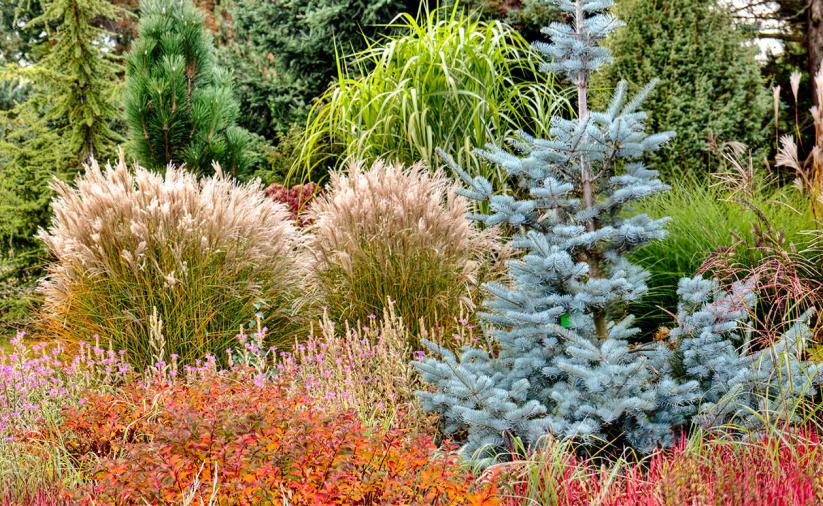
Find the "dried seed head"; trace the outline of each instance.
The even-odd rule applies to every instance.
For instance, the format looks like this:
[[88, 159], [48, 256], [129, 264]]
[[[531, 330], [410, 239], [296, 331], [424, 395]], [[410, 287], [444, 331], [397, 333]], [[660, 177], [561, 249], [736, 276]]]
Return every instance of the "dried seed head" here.
[[801, 77], [801, 72], [796, 71], [791, 74], [790, 78], [790, 82], [791, 88], [795, 102], [796, 104], [798, 100], [799, 88]]

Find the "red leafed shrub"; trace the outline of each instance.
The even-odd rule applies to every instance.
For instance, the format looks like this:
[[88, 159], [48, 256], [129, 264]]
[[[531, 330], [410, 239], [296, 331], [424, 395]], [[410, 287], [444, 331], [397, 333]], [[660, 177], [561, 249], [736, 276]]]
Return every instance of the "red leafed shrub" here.
[[282, 386], [212, 378], [187, 385], [167, 384], [150, 387], [132, 385], [115, 394], [94, 394], [80, 408], [67, 411], [61, 432], [67, 447], [81, 463], [90, 466], [94, 480], [75, 494], [78, 501], [85, 504], [169, 504], [173, 503], [206, 504], [214, 497], [217, 504], [363, 505], [390, 504], [448, 505], [457, 504], [487, 505], [498, 504], [495, 487], [490, 483], [478, 484], [459, 464], [454, 452], [439, 452], [430, 438], [398, 430], [366, 430], [351, 413], [331, 414], [312, 407], [305, 398], [290, 396]]
[[816, 431], [788, 431], [753, 441], [714, 440], [710, 437], [691, 440], [684, 439], [673, 449], [659, 452], [641, 463], [620, 463], [602, 467], [591, 461], [578, 458], [565, 448], [544, 450], [528, 460], [491, 469], [488, 477], [500, 483], [505, 506], [541, 504], [555, 504], [561, 506], [582, 506], [592, 504], [593, 499], [603, 506], [652, 506], [697, 505], [738, 506], [810, 506], [823, 503], [823, 447]]
[[310, 203], [314, 198], [318, 188], [315, 183], [311, 182], [304, 184], [296, 185], [290, 188], [275, 183], [265, 189], [265, 195], [276, 201], [286, 205], [298, 226], [303, 226], [309, 224], [306, 212]]

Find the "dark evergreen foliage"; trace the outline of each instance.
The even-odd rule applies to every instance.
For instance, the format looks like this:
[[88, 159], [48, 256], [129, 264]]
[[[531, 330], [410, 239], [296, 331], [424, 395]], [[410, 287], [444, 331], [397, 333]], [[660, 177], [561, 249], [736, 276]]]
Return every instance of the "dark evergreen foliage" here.
[[50, 194], [48, 183], [53, 176], [66, 180], [72, 178], [91, 155], [103, 160], [112, 155], [116, 144], [121, 138], [110, 126], [117, 113], [114, 96], [117, 75], [123, 67], [100, 46], [107, 32], [92, 25], [94, 20], [119, 16], [119, 11], [106, 0], [56, 0], [44, 6], [43, 14], [29, 23], [50, 33], [48, 45], [40, 50], [43, 55], [32, 67], [14, 67], [20, 77], [31, 83], [28, 99], [3, 113], [0, 144], [0, 164], [3, 176], [0, 180], [0, 237], [4, 247], [13, 250], [24, 250], [36, 244], [33, 236], [36, 229], [46, 223]]
[[237, 82], [238, 96], [244, 113], [241, 125], [272, 140], [279, 133], [286, 133], [292, 124], [304, 121], [312, 100], [320, 95], [337, 75], [338, 56], [349, 54], [366, 47], [366, 37], [373, 37], [388, 29], [385, 25], [405, 10], [417, 11], [420, 2], [400, 0], [277, 0], [273, 1], [237, 0], [231, 14], [234, 21], [234, 42], [223, 49], [223, 61], [234, 70]]
[[707, 173], [710, 165], [709, 135], [723, 141], [737, 141], [745, 143], [763, 155], [769, 151], [762, 149], [768, 139], [768, 123], [771, 106], [770, 96], [755, 58], [756, 51], [743, 31], [736, 29], [731, 16], [714, 0], [622, 0], [617, 3], [617, 12], [626, 25], [614, 33], [607, 42], [613, 53], [613, 64], [605, 70], [605, 82], [612, 86], [622, 79], [628, 80], [631, 89], [637, 90], [651, 79], [660, 79], [659, 84], [649, 102], [649, 126], [656, 130], [677, 130], [677, 137], [659, 152], [649, 157], [666, 174], [690, 172], [701, 176]]
[[171, 163], [177, 165], [185, 163], [190, 170], [203, 174], [211, 172], [213, 161], [218, 162], [223, 170], [234, 175], [242, 175], [247, 165], [245, 149], [249, 141], [249, 133], [236, 125], [240, 110], [233, 94], [230, 73], [216, 64], [211, 34], [204, 27], [203, 15], [192, 5], [191, 0], [147, 0], [141, 3], [141, 19], [138, 38], [127, 58], [125, 94], [130, 153], [145, 167], [159, 170]]
[[[101, 21], [120, 17], [123, 13], [106, 0], [55, 0], [29, 3], [27, 9], [18, 9], [10, 22], [4, 9], [3, 20], [21, 28], [5, 40], [3, 57], [8, 65], [4, 77], [15, 77], [6, 88], [4, 110], [0, 114], [0, 261], [0, 297], [9, 299], [0, 303], [0, 324], [10, 315], [22, 313], [21, 306], [26, 306], [17, 295], [41, 273], [42, 247], [34, 236], [38, 228], [46, 224], [50, 215], [51, 191], [49, 185], [53, 178], [71, 181], [91, 155], [103, 161], [114, 154], [115, 146], [122, 139], [112, 125], [118, 113], [115, 92], [122, 66], [105, 48], [105, 41], [111, 35], [99, 26]], [[29, 39], [25, 34], [38, 34]], [[33, 65], [28, 65], [30, 58], [35, 60]]]

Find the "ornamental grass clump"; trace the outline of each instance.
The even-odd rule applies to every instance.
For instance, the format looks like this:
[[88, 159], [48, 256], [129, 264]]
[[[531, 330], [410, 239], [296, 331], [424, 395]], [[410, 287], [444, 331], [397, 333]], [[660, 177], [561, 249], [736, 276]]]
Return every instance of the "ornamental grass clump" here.
[[578, 458], [571, 443], [555, 441], [524, 459], [491, 468], [486, 475], [501, 484], [501, 496], [506, 506], [546, 504], [568, 506], [597, 504], [605, 506], [640, 505], [757, 505], [804, 506], [818, 504], [823, 496], [823, 482], [820, 478], [823, 467], [819, 430], [814, 428], [796, 429], [774, 427], [765, 434], [750, 434], [747, 442], [741, 442], [720, 431], [708, 433], [698, 431], [688, 438], [679, 438], [672, 450], [659, 450], [643, 459], [629, 452], [607, 465], [602, 459]]
[[98, 335], [126, 352], [128, 360], [140, 368], [152, 364], [158, 346], [184, 364], [210, 353], [220, 357], [233, 342], [239, 328], [257, 316], [274, 336], [290, 339], [299, 324], [300, 290], [304, 265], [300, 251], [301, 238], [285, 207], [266, 198], [258, 184], [238, 184], [223, 176], [216, 165], [217, 175], [199, 180], [185, 170], [169, 167], [163, 176], [137, 166], [131, 173], [122, 158], [116, 166], [101, 170], [93, 160], [74, 188], [62, 182], [55, 184], [54, 216], [50, 228], [39, 235], [55, 259], [41, 288], [45, 299], [43, 318], [48, 333], [71, 344]]
[[312, 251], [316, 261], [314, 270], [321, 302], [334, 320], [365, 321], [370, 314], [380, 314], [390, 299], [395, 310], [414, 335], [419, 330], [421, 319], [424, 326], [443, 325], [457, 319], [461, 305], [471, 305], [471, 294], [480, 270], [478, 256], [488, 250], [484, 245], [490, 241], [473, 227], [465, 216], [469, 208], [467, 200], [457, 195], [453, 183], [440, 173], [431, 174], [420, 164], [407, 168], [378, 161], [368, 169], [354, 163], [346, 173], [333, 174], [327, 191], [312, 204], [309, 214], [313, 222]]
[[370, 40], [368, 49], [338, 62], [339, 75], [337, 81], [317, 102], [310, 112], [301, 151], [291, 169], [300, 179], [318, 178], [317, 170], [330, 166], [340, 167], [343, 159], [359, 159], [373, 161], [379, 158], [410, 165], [420, 160], [432, 169], [440, 164], [435, 152], [436, 146], [447, 150], [472, 173], [482, 173], [496, 183], [506, 183], [502, 173], [472, 153], [472, 147], [490, 141], [501, 142], [514, 131], [525, 130], [538, 135], [546, 133], [542, 128], [553, 114], [569, 108], [568, 101], [551, 75], [540, 73], [537, 53], [515, 28], [496, 21], [481, 21], [456, 6], [436, 9], [419, 17], [403, 13], [391, 26], [395, 35]]

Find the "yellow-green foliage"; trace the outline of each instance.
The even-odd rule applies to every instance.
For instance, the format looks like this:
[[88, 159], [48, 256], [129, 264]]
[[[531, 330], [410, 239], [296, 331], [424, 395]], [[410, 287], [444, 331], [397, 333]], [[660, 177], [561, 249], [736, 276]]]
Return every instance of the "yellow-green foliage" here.
[[284, 207], [266, 198], [257, 184], [237, 184], [219, 174], [201, 180], [181, 169], [169, 168], [163, 176], [137, 166], [132, 174], [123, 160], [103, 171], [93, 161], [74, 188], [62, 182], [55, 183], [54, 217], [49, 230], [39, 233], [56, 262], [49, 267], [49, 276], [42, 288], [45, 298], [44, 317], [49, 333], [70, 342], [90, 340], [95, 333], [127, 352], [130, 362], [145, 367], [153, 357], [148, 340], [163, 341], [167, 360], [174, 353], [185, 363], [211, 353], [222, 359], [241, 326], [262, 312], [262, 322], [277, 339], [289, 336], [297, 322], [299, 291], [304, 272], [299, 233]]
[[560, 109], [568, 109], [568, 103], [559, 92], [552, 76], [539, 72], [539, 58], [529, 43], [512, 27], [496, 21], [480, 21], [457, 8], [436, 10], [419, 19], [407, 14], [400, 17], [394, 28], [397, 35], [372, 41], [367, 49], [339, 63], [340, 74], [336, 84], [329, 89], [310, 112], [301, 152], [292, 169], [301, 178], [319, 178], [312, 169], [328, 166], [340, 167], [347, 158], [369, 161], [380, 159], [410, 165], [420, 160], [430, 168], [441, 164], [434, 150], [439, 147], [452, 155], [462, 166], [473, 172], [486, 171], [490, 180], [502, 183], [502, 178], [471, 152], [489, 142], [501, 142], [518, 129], [545, 136], [550, 117]]
[[636, 212], [645, 212], [654, 217], [669, 216], [673, 219], [667, 226], [668, 236], [664, 239], [650, 243], [633, 254], [632, 259], [650, 272], [649, 293], [632, 308], [632, 313], [640, 317], [644, 325], [651, 327], [671, 322], [669, 315], [659, 310], [659, 306], [674, 312], [677, 304], [676, 290], [678, 281], [681, 277], [693, 275], [708, 257], [722, 248], [730, 248], [729, 254], [735, 255], [735, 262], [743, 269], [757, 266], [763, 260], [763, 252], [755, 247], [755, 226], [765, 227], [751, 208], [738, 199], [747, 201], [766, 218], [770, 227], [783, 235], [786, 249], [807, 252], [814, 241], [815, 234], [810, 232], [818, 226], [803, 196], [793, 188], [775, 190], [764, 184], [758, 185], [747, 195], [735, 195], [717, 185], [709, 186], [688, 178], [682, 178], [672, 191], [650, 198], [637, 208]]
[[365, 321], [369, 314], [379, 315], [389, 299], [394, 302], [396, 312], [415, 333], [418, 329], [418, 320], [422, 318], [427, 326], [448, 324], [458, 316], [461, 304], [471, 305], [470, 294], [478, 272], [478, 255], [486, 250], [486, 237], [479, 234], [466, 218], [468, 202], [455, 193], [456, 187], [441, 173], [429, 174], [421, 163], [408, 168], [376, 161], [368, 171], [354, 163], [346, 173], [333, 173], [328, 191], [311, 205], [310, 213], [314, 221], [312, 247], [316, 263], [314, 270], [321, 300], [333, 318]]

